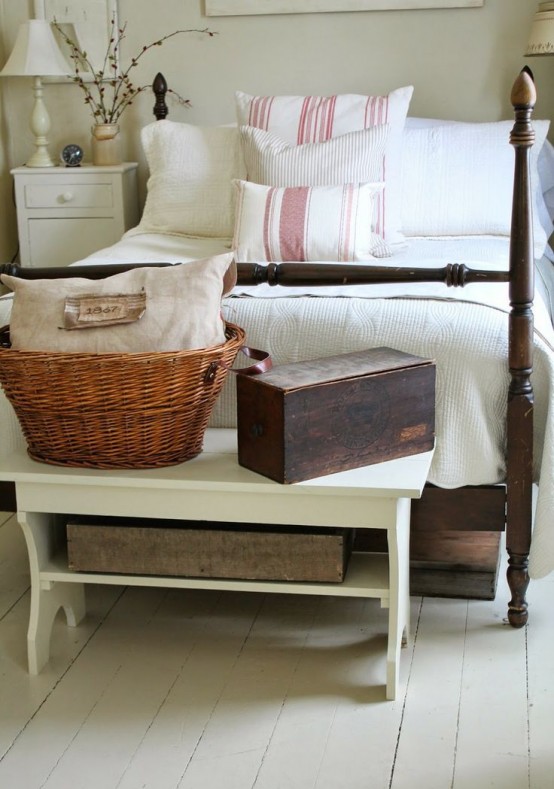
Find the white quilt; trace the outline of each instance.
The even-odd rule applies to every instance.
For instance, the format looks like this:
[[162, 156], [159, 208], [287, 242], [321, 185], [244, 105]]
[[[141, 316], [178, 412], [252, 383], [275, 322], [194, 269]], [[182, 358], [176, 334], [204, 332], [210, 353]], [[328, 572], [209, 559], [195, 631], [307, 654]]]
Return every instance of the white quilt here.
[[[224, 300], [225, 317], [246, 329], [248, 344], [270, 351], [276, 364], [383, 345], [437, 360], [436, 449], [429, 481], [444, 488], [501, 482], [504, 477], [505, 416], [509, 378], [507, 366], [507, 285], [472, 285], [462, 289], [448, 289], [443, 285], [397, 285], [300, 289], [260, 287], [237, 288], [234, 296]], [[539, 489], [530, 560], [530, 576], [537, 579], [554, 570], [554, 452], [552, 407], [554, 403], [554, 333], [545, 301], [537, 294], [533, 383], [535, 398], [535, 476]], [[465, 262], [475, 268], [507, 268], [507, 239], [494, 237], [477, 237], [460, 239], [416, 239], [384, 264], [441, 266], [448, 262]], [[229, 243], [222, 239], [187, 239], [177, 236], [138, 235], [131, 232], [116, 246], [100, 252], [82, 262], [159, 261], [184, 261], [221, 252]], [[13, 411], [3, 396], [0, 402], [1, 455], [23, 441]], [[236, 410], [233, 376], [229, 377], [212, 416], [211, 426], [234, 426]], [[9, 299], [0, 299], [0, 326], [8, 321]], [[546, 260], [543, 271], [548, 274], [551, 264]]]

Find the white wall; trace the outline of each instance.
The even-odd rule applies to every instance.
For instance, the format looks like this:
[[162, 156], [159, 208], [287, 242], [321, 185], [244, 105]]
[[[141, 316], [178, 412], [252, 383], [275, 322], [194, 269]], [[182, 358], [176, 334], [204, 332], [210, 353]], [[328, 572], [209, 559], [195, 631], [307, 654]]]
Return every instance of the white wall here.
[[[525, 61], [523, 54], [528, 31], [537, 3], [533, 0], [486, 0], [482, 8], [407, 11], [245, 16], [212, 18], [203, 16], [204, 0], [119, 0], [119, 21], [128, 21], [128, 38], [123, 49], [123, 63], [140, 50], [143, 45], [177, 28], [211, 28], [219, 33], [211, 39], [194, 34], [176, 37], [147, 53], [135, 73], [136, 83], [149, 83], [158, 69], [164, 73], [170, 86], [193, 101], [191, 110], [171, 105], [171, 119], [201, 124], [233, 122], [233, 93], [237, 88], [247, 92], [280, 93], [384, 92], [407, 83], [416, 86], [409, 114], [480, 121], [512, 117], [509, 99], [511, 85]], [[28, 124], [32, 100], [31, 82], [24, 79], [5, 79], [3, 87], [3, 113], [0, 125], [0, 199], [6, 200], [9, 166], [22, 164], [30, 151], [31, 139]], [[51, 148], [54, 154], [68, 141], [80, 142], [88, 153], [90, 118], [76, 86], [54, 84], [45, 87], [45, 97], [52, 117]], [[126, 158], [141, 161], [139, 128], [152, 119], [152, 101], [145, 94], [127, 111], [122, 124]], [[539, 94], [536, 117], [554, 116], [554, 58], [535, 58], [528, 61], [535, 73]], [[32, 0], [0, 0], [4, 52], [10, 52], [20, 22], [32, 11]], [[0, 239], [0, 258], [12, 248]]]

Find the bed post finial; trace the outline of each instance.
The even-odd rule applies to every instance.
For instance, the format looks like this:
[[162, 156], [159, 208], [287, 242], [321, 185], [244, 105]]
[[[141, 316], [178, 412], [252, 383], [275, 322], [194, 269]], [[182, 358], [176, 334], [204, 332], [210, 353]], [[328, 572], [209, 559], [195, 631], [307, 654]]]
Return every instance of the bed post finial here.
[[536, 102], [536, 91], [533, 73], [529, 67], [524, 66], [513, 85], [511, 93], [511, 103], [515, 110], [520, 107], [527, 107], [533, 109]]
[[152, 87], [155, 97], [155, 104], [153, 110], [156, 120], [162, 120], [166, 118], [168, 114], [168, 109], [165, 98], [168, 88], [165, 78], [159, 71], [155, 76]]
[[515, 150], [514, 183], [509, 265], [510, 271], [509, 363], [510, 383], [508, 395], [507, 440], [507, 538], [508, 565], [507, 578], [512, 597], [508, 607], [508, 620], [513, 627], [522, 627], [527, 623], [528, 615], [526, 593], [529, 582], [528, 565], [532, 526], [533, 438], [533, 391], [531, 381], [533, 358], [533, 339], [534, 258], [530, 174], [530, 152], [535, 140], [531, 119], [536, 99], [536, 91], [531, 70], [525, 67], [520, 73], [514, 84], [511, 95], [515, 116], [515, 122], [509, 139]]

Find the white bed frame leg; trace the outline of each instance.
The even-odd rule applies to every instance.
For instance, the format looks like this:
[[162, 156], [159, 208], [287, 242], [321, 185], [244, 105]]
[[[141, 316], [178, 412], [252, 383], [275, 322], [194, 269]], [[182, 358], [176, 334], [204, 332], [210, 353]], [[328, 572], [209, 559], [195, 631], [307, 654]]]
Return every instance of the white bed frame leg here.
[[390, 592], [387, 661], [386, 698], [393, 701], [396, 697], [399, 683], [400, 654], [401, 646], [407, 646], [410, 633], [409, 566], [410, 510], [410, 499], [401, 498], [397, 500], [396, 521], [394, 526], [388, 528], [389, 572], [389, 582]]
[[17, 516], [26, 540], [30, 565], [31, 587], [31, 606], [27, 641], [29, 673], [35, 675], [39, 673], [49, 660], [50, 652], [50, 640], [54, 618], [60, 608], [64, 609], [68, 626], [75, 626], [82, 620], [86, 612], [84, 585], [79, 583], [69, 583], [53, 582], [41, 579], [41, 574], [58, 542], [54, 517], [43, 513], [34, 513], [18, 512]]

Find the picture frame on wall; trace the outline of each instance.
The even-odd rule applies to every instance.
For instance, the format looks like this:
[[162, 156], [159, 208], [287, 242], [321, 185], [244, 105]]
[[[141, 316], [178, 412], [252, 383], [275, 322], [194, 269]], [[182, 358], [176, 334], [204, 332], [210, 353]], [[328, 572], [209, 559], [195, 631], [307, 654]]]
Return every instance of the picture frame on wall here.
[[[80, 49], [87, 52], [87, 57], [94, 68], [98, 70], [102, 69], [111, 34], [113, 19], [117, 23], [117, 0], [34, 0], [34, 12], [35, 18], [48, 20], [50, 22], [56, 21], [65, 31], [72, 40], [76, 39]], [[73, 64], [69, 58], [68, 46], [60, 35], [54, 30], [58, 43], [63, 54], [67, 56], [71, 71], [73, 71]], [[84, 81], [89, 81], [93, 79], [92, 73], [81, 72]], [[68, 81], [64, 78], [48, 78], [48, 81]]]
[[206, 0], [206, 16], [278, 14], [328, 12], [403, 10], [475, 7], [480, 7], [484, 6], [484, 0]]

